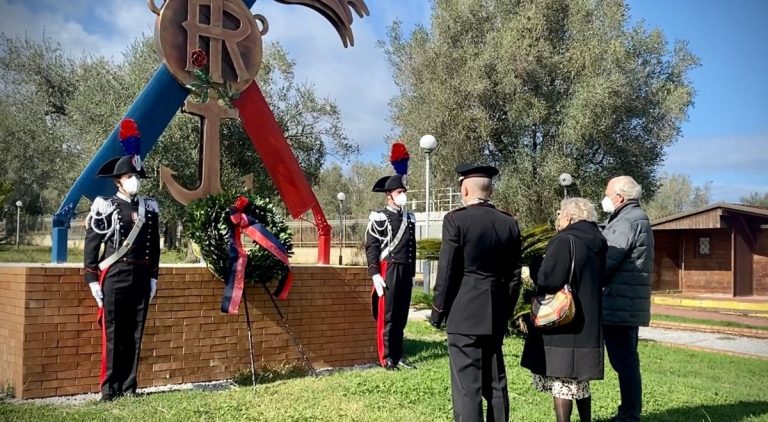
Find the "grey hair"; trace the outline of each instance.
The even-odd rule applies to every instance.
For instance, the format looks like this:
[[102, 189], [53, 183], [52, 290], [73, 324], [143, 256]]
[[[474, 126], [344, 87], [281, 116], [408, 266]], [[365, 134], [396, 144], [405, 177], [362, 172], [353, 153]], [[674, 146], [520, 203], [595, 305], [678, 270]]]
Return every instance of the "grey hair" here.
[[560, 209], [560, 213], [569, 216], [572, 222], [583, 221], [596, 222], [598, 217], [594, 204], [585, 198], [576, 197], [574, 198], [568, 198], [561, 201]]
[[628, 200], [637, 200], [641, 198], [642, 192], [642, 187], [630, 176], [620, 176], [613, 179], [614, 181], [614, 190], [623, 197]]

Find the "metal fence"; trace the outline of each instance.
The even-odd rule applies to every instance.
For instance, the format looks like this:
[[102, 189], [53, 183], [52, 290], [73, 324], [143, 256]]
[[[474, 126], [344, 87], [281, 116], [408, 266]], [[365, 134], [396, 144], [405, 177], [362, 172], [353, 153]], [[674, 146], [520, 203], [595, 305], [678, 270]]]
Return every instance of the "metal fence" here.
[[[351, 218], [327, 220], [332, 227], [332, 246], [336, 247], [341, 246], [347, 248], [363, 248], [368, 220], [366, 215], [365, 218]], [[19, 229], [22, 244], [32, 244], [50, 246], [50, 238], [52, 227], [50, 217], [27, 215], [21, 214]], [[287, 223], [293, 234], [293, 242], [295, 247], [317, 247], [318, 231], [313, 223], [303, 220], [292, 220]], [[415, 213], [417, 221], [416, 228], [416, 238], [420, 239], [429, 237], [436, 238], [440, 237], [444, 211], [430, 212], [430, 222], [428, 231], [424, 212]], [[85, 236], [84, 218], [71, 220], [68, 239], [72, 243], [82, 243]], [[15, 242], [16, 230], [16, 219], [9, 219], [0, 224], [0, 238], [4, 239], [6, 244]], [[160, 230], [161, 235], [165, 233], [165, 227], [161, 222]], [[183, 237], [183, 232], [177, 233]]]

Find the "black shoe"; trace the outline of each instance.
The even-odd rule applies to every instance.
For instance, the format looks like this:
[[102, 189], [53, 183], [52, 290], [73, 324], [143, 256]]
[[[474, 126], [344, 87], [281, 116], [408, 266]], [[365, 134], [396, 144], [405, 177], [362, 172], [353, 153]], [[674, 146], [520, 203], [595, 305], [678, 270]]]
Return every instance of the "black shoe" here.
[[409, 369], [417, 369], [415, 365], [410, 362], [407, 358], [403, 357], [398, 364], [404, 368]]
[[399, 369], [398, 366], [398, 364], [390, 360], [387, 360], [385, 366], [383, 367], [387, 370], [391, 370], [390, 371]]

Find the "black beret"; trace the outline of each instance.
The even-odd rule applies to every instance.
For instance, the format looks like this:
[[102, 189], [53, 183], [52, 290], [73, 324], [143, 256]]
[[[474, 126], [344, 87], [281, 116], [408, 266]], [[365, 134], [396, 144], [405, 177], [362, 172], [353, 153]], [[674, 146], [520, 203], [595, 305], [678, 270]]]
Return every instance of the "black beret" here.
[[467, 178], [479, 177], [492, 179], [495, 176], [499, 174], [499, 170], [492, 166], [471, 164], [467, 163], [463, 163], [456, 166], [456, 172], [461, 176], [459, 180], [462, 181]]
[[372, 189], [373, 192], [387, 192], [392, 191], [398, 189], [407, 189], [405, 182], [406, 175], [395, 175], [393, 176], [385, 176], [377, 180]]

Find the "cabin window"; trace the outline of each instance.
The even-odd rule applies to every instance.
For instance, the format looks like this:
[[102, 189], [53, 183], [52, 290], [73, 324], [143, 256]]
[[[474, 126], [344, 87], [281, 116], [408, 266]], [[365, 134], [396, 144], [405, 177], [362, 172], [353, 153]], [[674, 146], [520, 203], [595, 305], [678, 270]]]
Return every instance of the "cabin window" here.
[[710, 238], [706, 237], [703, 237], [698, 239], [699, 240], [698, 245], [698, 254], [702, 256], [706, 256], [710, 255]]

